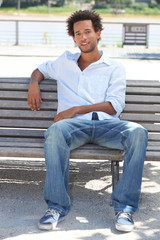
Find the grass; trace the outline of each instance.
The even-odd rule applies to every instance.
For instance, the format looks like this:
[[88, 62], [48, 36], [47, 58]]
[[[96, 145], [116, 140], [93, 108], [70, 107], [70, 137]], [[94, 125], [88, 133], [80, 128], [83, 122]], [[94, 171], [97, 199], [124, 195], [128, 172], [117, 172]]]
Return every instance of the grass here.
[[[50, 7], [50, 14], [54, 14], [58, 15], [60, 14], [65, 15], [69, 15], [74, 11], [78, 10], [80, 8], [73, 6], [65, 6], [61, 7]], [[45, 5], [40, 5], [38, 6], [25, 8], [21, 8], [20, 11], [21, 13], [36, 14], [48, 14], [48, 7]], [[15, 8], [0, 8], [0, 13], [6, 14], [4, 13], [13, 14], [19, 11]]]
[[[113, 14], [113, 13], [111, 8], [107, 9], [95, 9], [96, 11], [102, 15], [102, 17], [117, 16], [126, 16], [139, 15], [143, 16], [147, 15], [154, 16], [159, 16], [160, 14], [160, 9], [156, 8], [150, 8], [146, 7], [146, 8], [139, 10], [131, 8], [126, 8], [126, 13], [120, 14]], [[58, 7], [50, 7], [50, 15], [59, 16], [69, 16], [72, 12], [80, 9], [80, 5], [78, 8], [78, 6], [64, 5], [66, 6]], [[32, 14], [48, 14], [48, 9], [46, 5], [39, 5], [39, 6], [24, 8], [20, 10], [21, 13]], [[15, 8], [0, 8], [0, 13], [5, 14], [13, 14], [18, 12], [19, 11]]]
[[[69, 14], [74, 11], [78, 10], [78, 7], [72, 6], [67, 6], [67, 5], [63, 7], [50, 7], [50, 13], [53, 14], [51, 13], [56, 14], [58, 14], [63, 13], [61, 14], [69, 13]], [[48, 13], [48, 9], [47, 6], [43, 5], [35, 7], [29, 7], [25, 9], [23, 9], [24, 12], [33, 13]]]

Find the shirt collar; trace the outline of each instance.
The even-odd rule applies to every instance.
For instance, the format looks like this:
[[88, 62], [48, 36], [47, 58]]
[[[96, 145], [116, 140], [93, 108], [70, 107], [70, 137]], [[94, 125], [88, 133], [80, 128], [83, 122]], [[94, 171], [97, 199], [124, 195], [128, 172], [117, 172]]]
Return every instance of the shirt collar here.
[[[104, 54], [102, 50], [99, 51], [101, 55], [101, 58], [96, 62], [92, 64], [97, 64], [104, 63], [108, 65], [111, 65], [111, 60], [105, 55]], [[77, 62], [78, 58], [80, 57], [80, 53], [76, 53], [71, 55], [70, 54], [71, 59]]]
[[95, 63], [104, 63], [108, 65], [111, 65], [111, 61], [110, 58], [105, 55], [102, 50], [99, 51], [101, 55], [101, 58]]

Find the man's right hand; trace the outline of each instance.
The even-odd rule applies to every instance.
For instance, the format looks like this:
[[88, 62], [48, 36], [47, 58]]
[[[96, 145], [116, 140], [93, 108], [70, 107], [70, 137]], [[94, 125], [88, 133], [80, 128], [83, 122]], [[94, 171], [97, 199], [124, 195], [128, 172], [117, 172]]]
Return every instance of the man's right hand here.
[[41, 94], [39, 86], [39, 82], [44, 79], [44, 78], [41, 72], [37, 69], [36, 69], [32, 72], [31, 77], [28, 93], [28, 104], [33, 111], [40, 110], [40, 103], [42, 103]]
[[33, 111], [40, 110], [40, 103], [42, 103], [41, 94], [39, 86], [40, 85], [36, 82], [30, 82], [30, 84], [28, 92], [28, 104]]

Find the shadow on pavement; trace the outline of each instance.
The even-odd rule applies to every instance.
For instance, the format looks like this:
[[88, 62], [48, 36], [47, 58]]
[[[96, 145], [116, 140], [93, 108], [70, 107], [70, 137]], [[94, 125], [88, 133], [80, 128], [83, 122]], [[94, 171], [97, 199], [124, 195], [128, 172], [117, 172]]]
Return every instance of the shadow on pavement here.
[[[26, 162], [18, 164], [16, 162], [0, 163], [0, 189], [1, 193], [0, 198], [1, 203], [0, 208], [1, 221], [0, 222], [0, 239], [15, 237], [26, 235], [32, 235], [34, 240], [39, 239], [47, 234], [54, 234], [54, 236], [59, 237], [63, 234], [62, 240], [69, 239], [94, 240], [109, 240], [112, 235], [124, 240], [132, 239], [136, 240], [157, 240], [160, 233], [159, 228], [159, 201], [160, 195], [159, 191], [160, 181], [160, 163], [157, 168], [157, 162], [145, 162], [144, 176], [142, 190], [142, 199], [140, 203], [139, 209], [134, 218], [136, 221], [136, 228], [134, 232], [125, 235], [116, 231], [114, 227], [114, 211], [110, 204], [110, 195], [112, 190], [111, 183], [110, 162], [80, 161], [73, 161], [70, 165], [70, 174], [69, 193], [72, 203], [71, 211], [67, 216], [65, 221], [59, 224], [57, 231], [47, 233], [37, 229], [37, 222], [44, 213], [47, 207], [43, 199], [43, 188], [45, 177], [45, 167], [43, 162]], [[75, 237], [69, 235], [73, 233]], [[39, 238], [34, 237], [38, 234]]]

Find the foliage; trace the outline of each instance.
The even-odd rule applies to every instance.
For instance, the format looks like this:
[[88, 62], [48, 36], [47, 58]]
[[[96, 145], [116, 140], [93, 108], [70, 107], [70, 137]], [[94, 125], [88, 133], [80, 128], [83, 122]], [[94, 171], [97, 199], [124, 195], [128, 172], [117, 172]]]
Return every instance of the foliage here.
[[125, 8], [127, 14], [142, 15], [159, 15], [160, 14], [160, 10], [157, 8], [154, 9], [150, 8], [146, 7], [148, 8], [146, 8], [140, 10], [136, 10], [132, 8]]
[[[33, 6], [46, 5], [48, 5], [48, 1], [46, 0], [20, 0], [21, 6], [21, 8], [25, 8]], [[16, 7], [18, 3], [18, 0], [3, 0], [2, 7]], [[53, 5], [52, 1], [51, 4], [52, 5], [59, 6], [63, 6], [64, 4], [64, 0], [55, 0]]]
[[[68, 12], [69, 14], [74, 11], [78, 10], [78, 8], [74, 6], [66, 6], [58, 7], [54, 6], [56, 7], [50, 7], [50, 14], [54, 13], [54, 14], [58, 13], [57, 14], [67, 15]], [[48, 13], [48, 9], [47, 5], [38, 5], [40, 6], [30, 7], [27, 8], [23, 11], [30, 13], [28, 12], [33, 13], [39, 13], [43, 14]]]
[[159, 5], [157, 0], [157, 2], [155, 1], [150, 1], [149, 6], [151, 8], [160, 8], [160, 0], [159, 1]]
[[[24, 8], [28, 6], [35, 6], [39, 4], [41, 2], [38, 0], [20, 0], [21, 6], [21, 7], [25, 7]], [[3, 0], [2, 7], [16, 7], [18, 3], [18, 0]]]
[[93, 8], [94, 9], [110, 9], [112, 6], [112, 4], [107, 3], [109, 4], [105, 3], [98, 3], [94, 5]]
[[146, 3], [133, 3], [131, 6], [131, 8], [135, 10], [136, 12], [137, 10], [140, 11], [148, 7], [148, 4]]
[[63, 6], [65, 2], [65, 0], [56, 0], [54, 4], [51, 5], [59, 7], [57, 6]]
[[131, 7], [134, 2], [134, 0], [125, 0], [124, 2], [124, 6], [127, 7]]
[[[95, 0], [96, 3], [93, 8], [94, 9], [101, 14], [105, 15], [108, 14], [130, 14], [151, 15], [159, 15], [160, 13], [160, 4], [156, 4], [158, 3], [154, 0], [151, 0], [149, 4], [145, 3], [135, 3], [135, 0], [102, 0]], [[47, 0], [21, 0], [21, 12], [34, 13], [41, 13], [45, 14], [48, 13], [48, 7]], [[52, 4], [50, 6], [50, 14], [54, 13], [55, 14], [68, 15], [72, 12], [77, 10], [81, 7], [78, 5], [73, 5], [69, 2], [73, 0], [68, 0], [69, 5], [63, 5], [65, 0], [55, 0], [54, 5], [52, 1]], [[19, 0], [4, 0], [2, 5], [0, 9], [0, 12], [12, 12], [17, 11], [17, 1]], [[81, 2], [88, 1], [87, 2], [92, 0], [81, 0]], [[6, 8], [4, 6], [6, 4], [11, 6]]]

